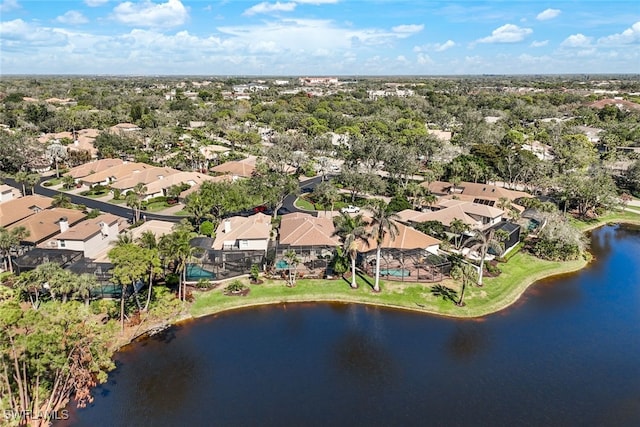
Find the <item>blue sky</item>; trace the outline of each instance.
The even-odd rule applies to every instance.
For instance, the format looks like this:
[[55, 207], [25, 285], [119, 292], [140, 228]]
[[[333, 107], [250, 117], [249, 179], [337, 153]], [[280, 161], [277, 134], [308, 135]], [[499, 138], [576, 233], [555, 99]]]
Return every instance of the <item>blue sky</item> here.
[[0, 74], [239, 75], [433, 75], [598, 73], [640, 73], [640, 1], [518, 1], [330, 0], [285, 0], [273, 1], [227, 0], [68, 0], [0, 0]]

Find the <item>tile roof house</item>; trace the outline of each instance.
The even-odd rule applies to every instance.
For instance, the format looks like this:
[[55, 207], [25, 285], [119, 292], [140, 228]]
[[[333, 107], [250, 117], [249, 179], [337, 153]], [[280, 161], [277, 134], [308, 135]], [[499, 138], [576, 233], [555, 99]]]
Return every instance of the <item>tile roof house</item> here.
[[80, 222], [49, 240], [41, 243], [39, 246], [43, 248], [70, 249], [71, 250], [82, 251], [85, 257], [92, 258], [109, 247], [111, 243], [116, 240], [119, 232], [119, 226], [123, 219], [113, 214], [102, 214], [97, 217]]
[[147, 199], [160, 196], [166, 196], [167, 190], [171, 187], [175, 185], [187, 184], [191, 187], [201, 184], [203, 182], [215, 179], [212, 176], [195, 172], [177, 172], [160, 179], [156, 180], [147, 184]]
[[334, 235], [335, 229], [332, 218], [322, 217], [316, 217], [306, 213], [298, 212], [281, 216], [276, 254], [276, 259], [282, 260], [276, 263], [276, 268], [287, 268], [287, 264], [283, 259], [285, 253], [290, 250], [294, 250], [301, 261], [299, 270], [308, 272], [317, 270], [325, 271], [335, 248], [341, 245], [340, 238]]
[[271, 232], [271, 217], [261, 213], [259, 213], [248, 217], [234, 216], [221, 221], [216, 231], [216, 236], [213, 245], [213, 250], [244, 250], [248, 251], [255, 250], [265, 251], [266, 252]]
[[70, 169], [66, 174], [71, 176], [76, 179], [82, 178], [95, 173], [101, 172], [109, 168], [120, 165], [124, 164], [124, 160], [119, 159], [106, 158], [86, 163]]
[[51, 238], [55, 235], [66, 231], [72, 226], [79, 222], [86, 217], [86, 214], [78, 210], [61, 208], [50, 208], [52, 209], [43, 210], [13, 224], [7, 228], [12, 229], [18, 227], [23, 226], [30, 232], [29, 236], [24, 239], [22, 243], [35, 246]]
[[1, 184], [0, 187], [0, 203], [6, 202], [12, 200], [14, 200], [21, 196], [20, 192], [16, 189], [6, 184]]
[[109, 128], [108, 131], [114, 134], [126, 134], [132, 132], [140, 131], [141, 129], [140, 127], [134, 124], [130, 123], [119, 123]]
[[79, 180], [85, 185], [92, 186], [100, 184], [103, 185], [108, 185], [112, 183], [125, 178], [136, 171], [139, 171], [153, 167], [145, 163], [131, 162], [123, 162], [122, 164], [116, 165], [95, 173], [83, 177]]
[[48, 209], [52, 206], [53, 199], [38, 195], [30, 195], [0, 203], [0, 227], [6, 227], [41, 211]]
[[252, 156], [246, 159], [237, 161], [230, 161], [211, 168], [212, 171], [217, 173], [230, 175], [234, 177], [234, 179], [239, 177], [246, 178], [251, 177], [256, 169], [256, 158]]
[[[441, 241], [417, 230], [413, 228], [393, 220], [398, 229], [397, 235], [392, 240], [390, 233], [386, 233], [381, 245], [381, 249], [397, 249], [401, 250], [422, 249], [426, 250], [437, 255]], [[359, 252], [370, 252], [376, 250], [376, 243], [373, 238], [369, 238], [366, 242], [359, 241]]]
[[407, 223], [420, 223], [430, 221], [437, 221], [441, 223], [446, 227], [449, 227], [454, 220], [460, 220], [472, 229], [478, 229], [482, 228], [482, 223], [468, 215], [462, 208], [461, 206], [453, 206], [448, 208], [435, 211], [421, 212], [409, 209], [398, 212], [398, 216], [400, 217], [400, 221]]
[[454, 187], [450, 182], [435, 181], [430, 183], [423, 182], [420, 185], [428, 189], [433, 194], [439, 196], [457, 195], [461, 199], [489, 205], [493, 206], [499, 199], [503, 197], [511, 201], [523, 197], [532, 197], [529, 193], [508, 189], [491, 184], [463, 182]]
[[340, 245], [340, 239], [332, 234], [335, 232], [335, 227], [331, 218], [319, 218], [306, 213], [297, 212], [282, 216], [279, 231], [279, 246], [287, 246], [291, 248], [306, 246], [323, 246], [334, 247]]
[[454, 207], [460, 207], [464, 213], [476, 221], [481, 222], [483, 228], [494, 225], [502, 221], [504, 213], [504, 211], [495, 207], [483, 204], [475, 203], [461, 200], [449, 199], [440, 199], [436, 206], [442, 210], [445, 210]]
[[115, 180], [111, 185], [112, 188], [120, 190], [123, 194], [129, 191], [138, 184], [144, 184], [145, 186], [150, 183], [163, 180], [172, 175], [179, 172], [178, 170], [168, 167], [158, 167], [148, 166], [147, 168], [134, 170], [130, 173]]

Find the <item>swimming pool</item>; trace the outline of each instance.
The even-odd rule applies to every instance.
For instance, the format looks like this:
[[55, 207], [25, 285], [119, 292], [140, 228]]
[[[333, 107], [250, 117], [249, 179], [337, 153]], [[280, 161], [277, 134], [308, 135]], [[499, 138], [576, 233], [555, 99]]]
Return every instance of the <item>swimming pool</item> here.
[[215, 273], [204, 269], [200, 266], [196, 264], [189, 264], [186, 268], [186, 281], [196, 281], [200, 279], [215, 279]]
[[396, 277], [405, 277], [410, 276], [410, 271], [406, 269], [381, 269], [380, 272], [381, 275], [384, 275]]

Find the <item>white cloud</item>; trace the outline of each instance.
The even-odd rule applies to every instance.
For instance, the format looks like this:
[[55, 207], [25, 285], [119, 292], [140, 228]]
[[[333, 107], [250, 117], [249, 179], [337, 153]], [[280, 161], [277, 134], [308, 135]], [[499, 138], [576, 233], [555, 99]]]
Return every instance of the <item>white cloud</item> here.
[[156, 4], [148, 0], [138, 3], [133, 3], [128, 1], [120, 4], [114, 8], [113, 15], [116, 20], [126, 25], [132, 26], [149, 27], [174, 27], [184, 24], [188, 18], [188, 12], [180, 0], [169, 0], [165, 3]]
[[25, 50], [23, 46], [28, 46], [28, 51], [36, 50], [40, 47], [66, 45], [67, 41], [67, 37], [64, 33], [51, 28], [43, 27], [37, 27], [27, 23], [21, 19], [17, 19], [12, 21], [2, 22], [0, 29], [0, 36], [3, 42], [3, 52], [17, 50], [21, 51]]
[[19, 9], [21, 8], [21, 7], [17, 0], [4, 0], [0, 5], [0, 12], [4, 13]]
[[322, 4], [334, 4], [339, 2], [339, 0], [296, 0], [296, 3], [303, 4], [321, 5]]
[[72, 10], [67, 12], [63, 15], [57, 17], [54, 21], [65, 24], [72, 24], [70, 25], [83, 24], [90, 21], [81, 13], [77, 11]]
[[490, 36], [477, 40], [478, 43], [513, 43], [522, 41], [525, 37], [533, 32], [533, 30], [529, 28], [522, 28], [512, 24], [506, 24], [494, 30]]
[[598, 39], [598, 44], [609, 45], [618, 45], [627, 44], [640, 43], [640, 21], [638, 21], [629, 28], [625, 30], [621, 33], [615, 34]]
[[530, 46], [535, 48], [539, 47], [543, 47], [549, 44], [549, 40], [545, 40], [543, 41], [533, 41], [530, 45]]
[[276, 12], [289, 12], [293, 11], [297, 7], [296, 3], [292, 2], [283, 3], [277, 2], [276, 3], [262, 2], [251, 7], [243, 12], [243, 15], [247, 16], [251, 16], [257, 14], [264, 14]]
[[97, 7], [105, 4], [108, 3], [109, 0], [84, 0], [84, 2], [87, 6], [92, 7]]
[[418, 64], [424, 65], [427, 64], [433, 64], [433, 60], [429, 57], [429, 55], [423, 53], [419, 53], [417, 56], [417, 60]]
[[413, 34], [422, 31], [424, 27], [424, 25], [412, 24], [408, 24], [406, 25], [400, 25], [393, 27], [392, 28], [393, 31], [397, 33]]
[[573, 35], [571, 35], [564, 40], [561, 44], [562, 47], [578, 48], [585, 47], [589, 47], [591, 44], [592, 38], [584, 35], [580, 33]]
[[417, 46], [412, 49], [416, 52], [429, 51], [442, 52], [447, 50], [458, 45], [454, 41], [450, 40], [445, 41], [447, 42], [441, 43], [432, 43], [426, 44], [422, 46]]
[[561, 14], [561, 10], [548, 8], [542, 12], [539, 13], [536, 17], [536, 19], [540, 21], [549, 20], [555, 18]]

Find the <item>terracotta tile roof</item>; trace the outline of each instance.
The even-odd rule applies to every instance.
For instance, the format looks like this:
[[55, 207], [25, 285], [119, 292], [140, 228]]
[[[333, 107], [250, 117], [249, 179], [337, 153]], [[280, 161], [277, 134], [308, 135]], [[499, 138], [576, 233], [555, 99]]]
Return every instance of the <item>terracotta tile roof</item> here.
[[334, 247], [340, 245], [340, 240], [337, 236], [333, 236], [335, 229], [332, 219], [328, 218], [318, 218], [309, 214], [297, 212], [282, 216], [279, 239], [280, 244], [294, 246], [329, 246]]
[[[491, 200], [497, 200], [502, 197], [504, 197], [512, 201], [521, 197], [532, 197], [529, 193], [512, 190], [491, 184], [465, 182], [461, 182], [456, 188], [455, 194], [463, 196]], [[451, 183], [439, 181], [435, 181], [428, 184], [424, 182], [420, 185], [429, 189], [430, 192], [437, 195], [445, 195], [452, 194], [453, 187]]]
[[167, 176], [162, 179], [156, 180], [147, 184], [148, 194], [155, 194], [174, 185], [179, 185], [183, 183], [189, 184], [192, 187], [205, 181], [215, 179], [212, 176], [195, 172], [177, 172]]
[[101, 232], [101, 224], [104, 223], [108, 226], [111, 226], [121, 220], [122, 218], [112, 214], [102, 214], [95, 218], [83, 221], [71, 227], [66, 231], [56, 236], [56, 239], [61, 240], [71, 240], [84, 241]]
[[242, 161], [230, 161], [217, 166], [216, 166], [211, 169], [212, 171], [225, 174], [242, 177], [251, 177], [255, 170], [255, 165]]
[[[396, 221], [392, 221], [396, 224], [398, 231], [396, 237], [392, 240], [389, 233], [385, 234], [384, 239], [381, 245], [382, 249], [402, 249], [406, 250], [413, 249], [425, 249], [431, 246], [439, 245], [441, 241], [432, 237], [413, 228]], [[369, 245], [359, 240], [359, 251], [364, 252], [368, 252], [376, 249], [376, 244], [375, 239], [371, 238], [367, 241]]]
[[38, 195], [29, 195], [27, 196], [4, 202], [0, 204], [0, 226], [5, 227], [27, 217], [35, 214], [39, 211], [47, 209], [52, 206], [53, 199]]
[[61, 208], [54, 208], [41, 211], [9, 226], [9, 230], [23, 225], [31, 234], [23, 241], [36, 244], [59, 233], [60, 229], [59, 220], [64, 217], [66, 217], [70, 227], [86, 217], [86, 214], [78, 210]]
[[156, 181], [160, 181], [171, 175], [179, 172], [178, 170], [168, 167], [155, 167], [147, 165], [147, 168], [134, 170], [130, 173], [117, 179], [111, 186], [113, 188], [124, 190], [132, 188], [137, 184], [141, 183], [145, 185]]
[[82, 181], [89, 184], [96, 184], [104, 181], [110, 179], [118, 180], [126, 177], [135, 171], [139, 171], [153, 167], [144, 163], [132, 162], [126, 162], [121, 164], [108, 168], [96, 173], [83, 177]]
[[476, 203], [471, 202], [467, 201], [450, 199], [443, 199], [436, 204], [441, 207], [446, 208], [457, 206], [461, 207], [464, 212], [470, 215], [477, 215], [489, 218], [496, 218], [503, 215], [504, 211], [498, 208]]
[[[219, 250], [223, 249], [224, 242], [243, 240], [269, 239], [271, 231], [271, 218], [263, 213], [259, 213], [248, 217], [241, 217], [239, 216], [228, 218], [220, 223], [216, 231], [216, 237], [213, 244], [213, 249]], [[224, 231], [226, 221], [229, 221], [230, 229], [228, 233]]]
[[[199, 190], [202, 183], [198, 183], [187, 189], [181, 193], [178, 198], [183, 199], [189, 195]], [[234, 178], [230, 175], [222, 175], [220, 176], [211, 177], [206, 181], [217, 182], [232, 182]]]
[[405, 214], [405, 210], [399, 213], [400, 218], [404, 221], [417, 223], [429, 221], [439, 221], [448, 228], [453, 220], [458, 219], [472, 228], [479, 228], [483, 225], [480, 221], [476, 221], [463, 210], [461, 206], [457, 205], [436, 211], [426, 212], [418, 212], [419, 215]]
[[91, 174], [101, 172], [109, 168], [120, 165], [125, 163], [120, 159], [115, 159], [105, 158], [80, 165], [69, 170], [66, 175], [69, 175], [76, 179], [80, 178], [85, 177]]

